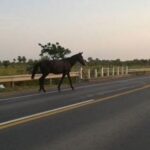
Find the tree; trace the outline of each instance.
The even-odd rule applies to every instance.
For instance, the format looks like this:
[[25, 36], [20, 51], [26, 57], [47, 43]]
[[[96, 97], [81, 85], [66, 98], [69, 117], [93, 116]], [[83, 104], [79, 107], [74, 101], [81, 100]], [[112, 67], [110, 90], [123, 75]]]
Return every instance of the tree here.
[[4, 67], [6, 68], [10, 65], [10, 61], [8, 60], [4, 60], [3, 63]]
[[88, 57], [88, 64], [91, 65], [95, 65], [95, 61], [92, 57]]
[[122, 65], [122, 63], [120, 59], [116, 59], [115, 61], [114, 59], [114, 64], [120, 66], [118, 65]]
[[22, 61], [21, 55], [20, 57], [19, 55], [17, 59], [20, 64]]
[[16, 63], [16, 59], [14, 57], [13, 61], [14, 65]]
[[26, 70], [28, 73], [32, 73], [33, 67], [38, 61], [38, 60], [29, 59], [27, 63], [26, 64]]
[[22, 58], [22, 62], [25, 63], [26, 61], [26, 57], [24, 55]]
[[27, 63], [33, 65], [34, 61], [33, 59], [29, 59]]
[[40, 56], [43, 56], [44, 54], [48, 55], [49, 58], [53, 60], [57, 59], [61, 59], [66, 58], [64, 57], [72, 52], [70, 50], [63, 47], [59, 45], [59, 43], [54, 44], [48, 43], [45, 45], [43, 45], [39, 43], [39, 46], [42, 48]]

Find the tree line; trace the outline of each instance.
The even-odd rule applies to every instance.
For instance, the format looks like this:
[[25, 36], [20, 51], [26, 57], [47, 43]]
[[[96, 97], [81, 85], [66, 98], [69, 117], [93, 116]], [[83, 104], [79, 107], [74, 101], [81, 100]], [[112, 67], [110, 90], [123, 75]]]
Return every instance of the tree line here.
[[[40, 43], [38, 44], [41, 48], [41, 53], [39, 55], [41, 56], [41, 60], [44, 59], [48, 59], [53, 60], [58, 59], [62, 59], [66, 58], [67, 55], [71, 53], [71, 52], [72, 51], [67, 48], [65, 48], [58, 43], [59, 42], [53, 43], [55, 44], [48, 42], [50, 43], [44, 44], [44, 45]], [[142, 66], [150, 66], [150, 59], [138, 59], [122, 61], [120, 59], [110, 60], [101, 60], [100, 58], [96, 58], [88, 57], [86, 61], [87, 65], [92, 66], [98, 65], [105, 66], [123, 66], [121, 65], [133, 66], [137, 65]], [[0, 66], [8, 67], [10, 65], [18, 64], [22, 64], [33, 65], [33, 64], [38, 61], [36, 60], [31, 59], [27, 60], [28, 59], [24, 56], [18, 56], [16, 59], [15, 57], [11, 63], [9, 60], [0, 61]]]
[[20, 64], [25, 64], [32, 63], [36, 60], [29, 59], [28, 61], [27, 58], [24, 56], [18, 56], [18, 57], [13, 59], [13, 61], [6, 60], [0, 61], [0, 66], [3, 66], [7, 68], [9, 65]]
[[91, 57], [90, 56], [87, 60], [87, 64], [90, 66], [100, 65], [103, 66], [150, 66], [150, 59], [137, 59], [122, 61], [120, 59], [110, 60], [102, 60], [98, 58], [94, 59]]

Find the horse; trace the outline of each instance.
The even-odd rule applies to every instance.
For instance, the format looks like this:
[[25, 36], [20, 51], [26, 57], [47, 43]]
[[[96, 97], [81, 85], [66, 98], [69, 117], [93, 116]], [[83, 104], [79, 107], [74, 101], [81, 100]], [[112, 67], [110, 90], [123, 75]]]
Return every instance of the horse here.
[[59, 93], [61, 89], [60, 88], [62, 83], [65, 76], [67, 75], [67, 76], [69, 80], [70, 86], [74, 91], [74, 87], [73, 87], [70, 75], [71, 68], [77, 63], [75, 62], [78, 62], [83, 65], [85, 65], [85, 62], [82, 55], [84, 53], [79, 53], [77, 54], [76, 54], [70, 57], [59, 60], [42, 60], [36, 63], [33, 67], [32, 74], [31, 78], [34, 79], [34, 77], [39, 67], [40, 69], [40, 70], [42, 74], [42, 75], [39, 79], [39, 93], [42, 89], [43, 92], [47, 92], [46, 91], [44, 87], [44, 81], [46, 77], [49, 73], [60, 74], [62, 74], [62, 76], [59, 82], [58, 87], [58, 89]]

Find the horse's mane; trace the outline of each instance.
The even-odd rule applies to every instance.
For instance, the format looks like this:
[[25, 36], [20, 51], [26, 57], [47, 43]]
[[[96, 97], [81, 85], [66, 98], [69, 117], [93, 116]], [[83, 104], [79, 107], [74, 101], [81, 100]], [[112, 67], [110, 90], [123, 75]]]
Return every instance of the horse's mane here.
[[73, 59], [76, 58], [80, 55], [82, 54], [80, 53], [73, 55], [69, 57], [64, 58], [64, 60], [67, 59], [65, 60], [69, 59]]

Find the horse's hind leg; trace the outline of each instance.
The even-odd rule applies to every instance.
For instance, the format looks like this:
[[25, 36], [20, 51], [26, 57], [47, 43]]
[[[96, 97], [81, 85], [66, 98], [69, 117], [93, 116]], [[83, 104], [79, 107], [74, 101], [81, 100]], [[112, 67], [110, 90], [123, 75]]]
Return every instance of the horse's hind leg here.
[[74, 89], [74, 87], [73, 87], [71, 78], [69, 73], [67, 74], [70, 84], [70, 85], [72, 89], [73, 91]]
[[39, 93], [42, 89], [42, 77], [40, 77], [39, 80]]
[[60, 87], [62, 83], [65, 76], [65, 74], [63, 74], [61, 79], [58, 85], [58, 90], [60, 93]]
[[39, 83], [40, 87], [39, 91], [43, 90], [43, 92], [47, 92], [46, 91], [44, 87], [44, 83], [45, 77], [49, 74], [47, 73], [45, 74], [43, 74], [39, 80]]
[[43, 76], [39, 79], [39, 83], [40, 89], [39, 87], [39, 92], [44, 91], [42, 92], [46, 92], [46, 90], [44, 88], [44, 80]]

